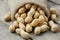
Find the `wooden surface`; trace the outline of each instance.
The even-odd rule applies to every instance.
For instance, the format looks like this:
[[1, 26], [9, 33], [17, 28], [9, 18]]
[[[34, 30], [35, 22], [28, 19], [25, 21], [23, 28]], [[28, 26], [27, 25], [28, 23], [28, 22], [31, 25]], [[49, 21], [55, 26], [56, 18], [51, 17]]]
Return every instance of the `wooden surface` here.
[[[8, 29], [9, 26], [4, 23], [0, 21], [0, 40], [24, 40], [24, 39], [20, 37], [20, 36], [15, 33], [10, 33]], [[34, 35], [36, 34], [30, 33], [30, 34], [33, 39], [34, 40], [60, 40], [60, 27], [59, 25], [59, 29], [57, 33], [53, 33], [50, 31], [48, 31], [38, 36]], [[9, 6], [8, 8], [7, 0], [0, 0], [0, 20], [2, 20], [4, 15], [9, 11], [10, 11]], [[48, 6], [51, 7], [55, 7], [59, 12], [60, 10], [60, 6], [56, 5], [52, 3], [48, 2]], [[60, 23], [60, 15], [58, 18], [58, 22]], [[59, 3], [59, 0], [58, 1]], [[2, 14], [2, 15], [1, 16], [1, 14]]]

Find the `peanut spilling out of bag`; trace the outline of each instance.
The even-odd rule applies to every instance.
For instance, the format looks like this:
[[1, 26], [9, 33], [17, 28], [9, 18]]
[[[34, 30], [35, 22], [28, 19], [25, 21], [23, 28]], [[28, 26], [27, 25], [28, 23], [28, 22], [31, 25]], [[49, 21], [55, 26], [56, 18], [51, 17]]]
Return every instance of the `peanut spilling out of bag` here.
[[57, 19], [57, 10], [54, 8], [50, 8], [51, 18], [51, 20], [56, 21]]
[[57, 24], [55, 24], [52, 20], [50, 22], [49, 20], [49, 25], [51, 28], [52, 33], [53, 32], [57, 32], [58, 28]]
[[[51, 27], [51, 30], [52, 32], [57, 32], [58, 29], [58, 26], [54, 23], [55, 20], [57, 20], [57, 16], [56, 15], [57, 12], [56, 12], [56, 9], [52, 8], [50, 9], [50, 13], [51, 15], [50, 15], [51, 16], [51, 19], [49, 20], [48, 17], [46, 15], [45, 11], [39, 6], [35, 4], [31, 4], [31, 3], [26, 4], [19, 8], [18, 11], [16, 12], [16, 14], [15, 14], [15, 21], [14, 22], [13, 25], [10, 25], [9, 30], [10, 30], [10, 32], [16, 32], [17, 34], [20, 34], [22, 38], [22, 37], [26, 39], [28, 39], [30, 37], [29, 32], [32, 32], [34, 27], [34, 34], [38, 35], [39, 34], [48, 30]], [[11, 15], [10, 14], [8, 14], [4, 17], [5, 21], [9, 21], [11, 19]], [[50, 20], [52, 20], [51, 22]], [[48, 24], [50, 25], [48, 26]], [[50, 26], [50, 27], [49, 27]]]
[[37, 35], [41, 33], [42, 32], [43, 32], [47, 31], [49, 27], [47, 25], [43, 25], [41, 26], [37, 26], [34, 31], [35, 34]]
[[4, 17], [4, 19], [6, 22], [11, 21], [11, 14], [8, 12]]
[[18, 28], [16, 29], [16, 33], [22, 35], [20, 36], [26, 39], [29, 39], [30, 37], [29, 33], [28, 33], [23, 30], [24, 29]]

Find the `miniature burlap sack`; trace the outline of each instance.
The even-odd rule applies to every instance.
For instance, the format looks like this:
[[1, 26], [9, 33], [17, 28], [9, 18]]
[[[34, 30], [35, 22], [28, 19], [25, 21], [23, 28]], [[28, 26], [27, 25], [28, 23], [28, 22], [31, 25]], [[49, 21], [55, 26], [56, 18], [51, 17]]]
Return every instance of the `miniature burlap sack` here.
[[33, 3], [38, 5], [45, 11], [49, 18], [49, 12], [47, 6], [47, 0], [8, 0], [8, 3], [11, 10], [11, 19], [14, 20], [14, 16], [18, 8], [27, 3]]

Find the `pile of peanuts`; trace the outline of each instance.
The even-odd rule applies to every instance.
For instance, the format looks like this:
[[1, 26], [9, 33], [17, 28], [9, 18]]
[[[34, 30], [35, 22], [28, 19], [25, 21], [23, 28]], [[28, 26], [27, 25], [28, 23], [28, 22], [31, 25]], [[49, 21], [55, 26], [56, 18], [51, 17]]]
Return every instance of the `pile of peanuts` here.
[[[51, 13], [50, 18], [49, 20], [48, 17], [47, 17], [45, 12], [40, 6], [33, 4], [32, 4], [29, 3], [24, 5], [18, 9], [15, 15], [15, 20], [13, 24], [11, 26], [10, 24], [9, 31], [11, 32], [15, 32], [20, 35], [21, 35], [22, 38], [29, 39], [30, 37], [29, 33], [33, 31], [34, 31], [34, 34], [38, 35], [43, 32], [45, 32], [50, 28], [52, 32], [57, 32], [58, 28], [57, 23], [56, 25], [54, 21], [57, 20], [57, 12], [55, 8], [50, 8], [50, 15]], [[8, 14], [4, 16], [5, 21], [10, 21], [11, 19], [11, 14], [9, 12]]]

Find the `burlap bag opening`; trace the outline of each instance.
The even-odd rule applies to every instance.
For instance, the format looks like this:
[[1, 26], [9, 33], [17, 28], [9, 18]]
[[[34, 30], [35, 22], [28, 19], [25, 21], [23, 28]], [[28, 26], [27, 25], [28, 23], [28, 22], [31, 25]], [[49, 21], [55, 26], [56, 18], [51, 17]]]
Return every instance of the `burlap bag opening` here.
[[47, 0], [9, 0], [8, 3], [11, 10], [11, 19], [14, 20], [14, 16], [18, 8], [27, 3], [33, 3], [39, 5], [46, 13], [49, 18], [49, 14], [50, 16], [47, 6]]
[[[10, 7], [6, 9], [6, 7], [4, 7], [6, 10], [3, 13], [1, 13], [0, 21], [4, 22], [5, 24], [10, 25], [13, 23], [13, 21], [10, 22], [6, 22], [4, 21], [4, 17], [7, 14], [7, 12], [10, 12], [11, 13], [11, 19], [14, 20], [14, 16], [16, 12], [20, 7], [23, 6], [24, 4], [26, 4], [26, 3], [33, 3], [39, 5], [46, 13], [49, 19], [50, 14], [47, 7], [47, 0], [8, 0], [8, 3], [7, 4], [8, 4], [8, 7]], [[10, 9], [9, 9], [10, 8]]]

